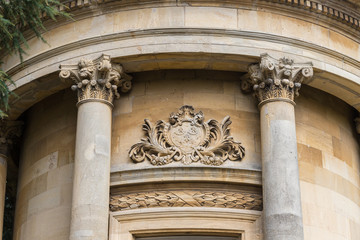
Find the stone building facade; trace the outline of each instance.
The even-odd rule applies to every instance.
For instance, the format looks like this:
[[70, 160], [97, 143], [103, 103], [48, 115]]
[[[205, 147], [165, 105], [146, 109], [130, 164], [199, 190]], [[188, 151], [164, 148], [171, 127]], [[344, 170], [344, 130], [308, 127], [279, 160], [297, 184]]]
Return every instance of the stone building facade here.
[[74, 0], [65, 2], [74, 19], [46, 23], [45, 44], [28, 33], [29, 51], [21, 65], [16, 56], [1, 56], [4, 68], [16, 83], [12, 90], [20, 97], [12, 99], [9, 119], [1, 123], [0, 186], [0, 206], [4, 203], [5, 185], [17, 183], [14, 240], [129, 240], [182, 239], [301, 240], [360, 240], [360, 119], [360, 4], [355, 0], [338, 1], [304, 0], [253, 1], [171, 0], [122, 0]]

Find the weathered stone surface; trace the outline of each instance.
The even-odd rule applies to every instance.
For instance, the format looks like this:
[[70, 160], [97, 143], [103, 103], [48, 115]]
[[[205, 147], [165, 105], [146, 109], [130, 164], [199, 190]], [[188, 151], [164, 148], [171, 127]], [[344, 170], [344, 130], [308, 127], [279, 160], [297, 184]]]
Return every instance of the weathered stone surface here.
[[[252, 96], [241, 93], [238, 78], [240, 74], [235, 72], [186, 70], [155, 71], [134, 74], [134, 91], [115, 101], [112, 132], [112, 171], [111, 186], [123, 189], [132, 186], [136, 189], [144, 183], [151, 185], [155, 182], [200, 182], [208, 183], [207, 190], [228, 192], [235, 191], [213, 186], [217, 182], [224, 182], [228, 186], [244, 183], [257, 186], [261, 184], [259, 112], [256, 106], [256, 100]], [[308, 86], [303, 86], [295, 108], [296, 114], [297, 140], [299, 148], [299, 163], [305, 240], [317, 240], [322, 238], [347, 240], [357, 236], [356, 229], [360, 226], [359, 193], [359, 147], [354, 132], [353, 118], [357, 114], [349, 105], [332, 96]], [[69, 236], [73, 180], [73, 168], [76, 125], [76, 95], [70, 91], [66, 90], [52, 96], [32, 107], [27, 113], [26, 129], [22, 151], [18, 201], [15, 226], [16, 238], [25, 240], [44, 239], [68, 240]], [[128, 157], [128, 152], [132, 144], [142, 137], [143, 133], [139, 127], [147, 116], [153, 122], [159, 119], [166, 119], [169, 113], [190, 102], [184, 102], [184, 92], [194, 95], [198, 92], [202, 97], [192, 98], [195, 107], [203, 111], [206, 117], [220, 119], [229, 114], [232, 119], [231, 132], [235, 139], [240, 139], [246, 148], [246, 157], [240, 162], [227, 161], [219, 167], [211, 167], [191, 165], [185, 168], [182, 164], [163, 167], [154, 167], [149, 163], [133, 164]], [[111, 232], [115, 232], [113, 236], [129, 239], [125, 232], [129, 229], [139, 228], [162, 227], [167, 230], [174, 226], [185, 227], [202, 226], [214, 228], [214, 215], [219, 228], [231, 230], [244, 229], [250, 239], [263, 239], [261, 233], [261, 218], [254, 223], [245, 223], [239, 212], [249, 210], [239, 209], [206, 207], [202, 206], [203, 212], [196, 211], [196, 218], [181, 218], [168, 210], [175, 207], [162, 207], [146, 208], [118, 211], [122, 214], [134, 211], [143, 211], [145, 217], [149, 217], [151, 211], [162, 211], [168, 220], [157, 219], [153, 222], [135, 220], [130, 223], [125, 220], [120, 222], [120, 228], [111, 228]], [[234, 105], [228, 105], [221, 109], [221, 104], [235, 100], [236, 96], [244, 100]], [[209, 208], [219, 210], [207, 220], [205, 215], [210, 212]], [[221, 96], [228, 100], [214, 105], [214, 102]], [[36, 230], [39, 223], [47, 229]], [[156, 191], [169, 191], [159, 186]], [[121, 111], [122, 104], [128, 104], [127, 108]], [[336, 151], [336, 158], [334, 151], [335, 144], [340, 144]], [[232, 209], [225, 217], [222, 213]], [[142, 189], [137, 192], [151, 192], [148, 190]], [[173, 217], [177, 220], [170, 221], [168, 217]], [[234, 220], [234, 216], [238, 216], [240, 220]], [[225, 220], [229, 216], [231, 221]], [[50, 166], [55, 163], [55, 168]]]
[[263, 182], [264, 212], [264, 239], [268, 240], [275, 239], [301, 240], [304, 239], [303, 230], [300, 189], [299, 180], [299, 173], [297, 157], [297, 149], [295, 123], [294, 107], [291, 103], [283, 101], [267, 102], [261, 106], [261, 146]]
[[[69, 90], [55, 94], [46, 100], [37, 104], [28, 110], [22, 137], [23, 146], [21, 149], [19, 168], [18, 189], [14, 227], [14, 239], [20, 240], [43, 239], [69, 240], [73, 176], [73, 167], [75, 143], [76, 121], [76, 97], [74, 93]], [[38, 224], [42, 226], [41, 230], [37, 228]]]
[[[4, 57], [2, 67], [8, 70], [17, 87], [11, 86], [20, 97], [11, 99], [10, 119], [17, 119], [21, 114], [26, 122], [26, 133], [21, 151], [18, 197], [14, 240], [48, 239], [68, 240], [69, 236], [76, 119], [75, 98], [55, 93], [69, 87], [69, 83], [60, 83], [57, 76], [59, 63], [77, 63], [80, 58], [95, 59], [101, 53], [111, 54], [114, 63], [122, 63], [126, 70], [135, 75], [133, 91], [114, 102], [111, 154], [112, 177], [111, 184], [124, 188], [157, 182], [208, 182], [208, 191], [217, 192], [213, 182], [223, 182], [229, 185], [245, 183], [260, 186], [260, 159], [261, 149], [259, 123], [259, 111], [253, 98], [240, 93], [239, 78], [246, 71], [249, 64], [258, 62], [261, 53], [268, 52], [277, 59], [286, 56], [297, 62], [313, 61], [315, 78], [304, 81], [295, 111], [302, 197], [302, 207], [305, 239], [358, 240], [360, 225], [359, 160], [360, 154], [358, 137], [354, 131], [354, 118], [357, 114], [351, 106], [360, 111], [359, 18], [358, 4], [352, 5], [356, 0], [340, 1], [254, 1], [250, 0], [206, 1], [193, 0], [181, 1], [168, 0], [140, 1], [85, 0], [81, 1], [67, 1], [76, 21], [47, 23], [44, 36], [48, 44], [29, 38], [29, 48], [21, 65], [16, 55]], [[226, 161], [222, 165], [209, 167], [196, 163], [186, 166], [179, 162], [164, 166], [153, 166], [148, 160], [134, 165], [128, 155], [129, 150], [143, 135], [140, 126], [147, 117], [151, 122], [167, 118], [168, 114], [184, 105], [190, 105], [202, 110], [207, 117], [219, 120], [230, 114], [232, 120], [231, 133], [234, 139], [240, 139], [246, 148], [246, 156], [241, 161]], [[110, 225], [110, 239], [132, 240], [134, 232], [150, 232], [154, 229], [165, 232], [192, 229], [214, 233], [220, 230], [243, 235], [247, 239], [263, 239], [261, 231], [262, 219], [256, 211], [244, 209], [212, 207], [214, 200], [209, 200], [206, 206], [177, 209], [173, 207], [155, 207], [118, 211], [115, 225]], [[107, 155], [103, 136], [94, 136], [93, 143], [99, 147], [89, 148], [94, 155]], [[294, 215], [286, 213], [284, 218], [293, 220], [288, 229], [274, 228], [285, 231], [299, 223]], [[273, 132], [278, 131], [278, 125], [289, 125], [282, 119], [269, 124]], [[101, 215], [107, 209], [91, 208], [94, 213]], [[96, 128], [103, 123], [102, 119], [90, 126]], [[310, 87], [317, 88], [333, 95], [327, 95]], [[274, 222], [283, 217], [273, 215]], [[281, 148], [284, 155], [291, 153]], [[277, 186], [286, 187], [282, 181]], [[225, 202], [220, 196], [217, 202]], [[79, 209], [79, 215], [87, 212]]]

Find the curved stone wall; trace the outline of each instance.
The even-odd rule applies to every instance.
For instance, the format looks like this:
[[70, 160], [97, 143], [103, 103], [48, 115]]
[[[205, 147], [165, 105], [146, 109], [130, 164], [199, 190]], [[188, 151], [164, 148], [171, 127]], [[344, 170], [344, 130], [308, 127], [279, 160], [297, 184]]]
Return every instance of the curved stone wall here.
[[298, 153], [301, 187], [304, 229], [306, 239], [358, 239], [360, 235], [360, 165], [360, 155], [359, 138], [356, 133], [353, 118], [357, 115], [354, 110], [342, 101], [320, 91], [305, 86], [301, 91], [301, 95], [297, 100], [296, 112]]
[[76, 119], [75, 95], [69, 90], [57, 93], [43, 101], [37, 104], [27, 111], [25, 116], [26, 124], [21, 152], [19, 176], [14, 229], [14, 239], [18, 240], [23, 239], [69, 239], [69, 234], [72, 191], [73, 168], [75, 141]]
[[[77, 64], [81, 58], [95, 59], [102, 54], [110, 55], [113, 63], [121, 63], [126, 72], [133, 76], [133, 89], [114, 102], [112, 117], [110, 196], [110, 240], [133, 239], [132, 231], [141, 235], [149, 226], [146, 219], [163, 224], [165, 233], [180, 216], [185, 227], [190, 228], [195, 218], [210, 230], [213, 218], [219, 216], [218, 228], [252, 239], [262, 239], [262, 191], [260, 115], [255, 98], [240, 91], [240, 80], [248, 70], [249, 64], [258, 63], [260, 55], [266, 52], [276, 59], [289, 56], [295, 63], [313, 62], [314, 77], [304, 82], [296, 102], [296, 127], [302, 206], [305, 240], [332, 239], [360, 239], [360, 149], [354, 123], [360, 109], [360, 84], [359, 5], [353, 1], [309, 1], [207, 1], [90, 1], [65, 1], [77, 20], [47, 24], [48, 31], [43, 33], [48, 45], [28, 35], [30, 48], [22, 66], [16, 56], [3, 56], [3, 66], [16, 82], [14, 90], [21, 98], [11, 99], [10, 119], [16, 119], [24, 113], [25, 127], [21, 152], [14, 239], [69, 239], [76, 123], [76, 94], [67, 89], [72, 83], [58, 80], [59, 64]], [[190, 105], [204, 114], [205, 120], [214, 119], [220, 122], [226, 115], [231, 117], [230, 135], [245, 147], [245, 157], [240, 161], [227, 161], [218, 166], [207, 166], [198, 162], [187, 165], [178, 162], [156, 167], [146, 160], [140, 163], [133, 163], [128, 155], [132, 146], [145, 136], [141, 126], [147, 118], [154, 126], [157, 120], [168, 121], [170, 113], [175, 112], [183, 105]], [[95, 150], [102, 154], [101, 144], [109, 143], [96, 135], [94, 144], [100, 144]], [[183, 213], [172, 207], [184, 207]], [[279, 123], [284, 119], [276, 119]]]
[[[165, 71], [151, 71], [134, 74], [133, 89], [129, 94], [124, 95], [114, 102], [113, 117], [112, 150], [112, 172], [150, 168], [154, 166], [148, 161], [135, 164], [129, 158], [129, 151], [131, 146], [139, 142], [144, 136], [142, 125], [145, 119], [149, 119], [153, 127], [159, 119], [167, 122], [171, 113], [176, 111], [184, 105], [190, 105], [194, 107], [196, 112], [202, 111], [206, 121], [213, 119], [221, 122], [226, 116], [230, 116], [231, 123], [230, 128], [230, 135], [234, 137], [235, 141], [239, 141], [246, 149], [245, 157], [240, 161], [227, 161], [219, 167], [248, 169], [249, 170], [261, 170], [260, 151], [259, 113], [256, 106], [256, 102], [251, 95], [244, 95], [241, 91], [239, 78], [241, 74], [233, 72], [196, 70], [169, 70]], [[180, 161], [165, 165], [164, 167], [184, 166]], [[198, 167], [207, 166], [202, 164], [194, 164]]]
[[[111, 211], [120, 211], [129, 209], [146, 208], [150, 211], [155, 207], [171, 212], [171, 208], [182, 205], [186, 211], [193, 211], [188, 207], [205, 207], [211, 212], [214, 207], [223, 209], [224, 213], [233, 209], [256, 212], [261, 209], [261, 171], [259, 115], [255, 99], [250, 95], [243, 94], [240, 90], [239, 73], [234, 72], [195, 70], [167, 70], [134, 73], [133, 90], [114, 102], [112, 135], [111, 180]], [[301, 95], [296, 100], [297, 137], [305, 236], [306, 240], [318, 239], [324, 236], [328, 239], [349, 239], [354, 240], [358, 238], [360, 204], [359, 175], [360, 155], [359, 142], [352, 119], [356, 116], [356, 111], [340, 100], [316, 89], [304, 86], [301, 90]], [[19, 185], [15, 229], [15, 239], [68, 239], [72, 190], [73, 159], [76, 122], [75, 94], [67, 90], [58, 93], [37, 104], [26, 112], [26, 126], [20, 164]], [[193, 105], [196, 111], [203, 111], [206, 120], [211, 118], [221, 121], [224, 116], [231, 115], [231, 135], [245, 147], [246, 155], [241, 161], [228, 161], [218, 167], [195, 164], [185, 166], [181, 163], [174, 163], [164, 166], [153, 166], [147, 161], [140, 163], [132, 163], [128, 154], [130, 147], [144, 137], [141, 126], [145, 117], [154, 123], [158, 120], [168, 120], [169, 114], [185, 104]], [[253, 237], [261, 237], [261, 219], [257, 216], [244, 225], [237, 225]], [[145, 205], [134, 206], [132, 198], [146, 198]], [[111, 227], [113, 236], [119, 236], [113, 221]], [[237, 196], [237, 201], [229, 200], [233, 196]], [[130, 229], [138, 225], [128, 223]], [[153, 193], [157, 193], [155, 201]], [[37, 226], [47, 226], [41, 229]]]

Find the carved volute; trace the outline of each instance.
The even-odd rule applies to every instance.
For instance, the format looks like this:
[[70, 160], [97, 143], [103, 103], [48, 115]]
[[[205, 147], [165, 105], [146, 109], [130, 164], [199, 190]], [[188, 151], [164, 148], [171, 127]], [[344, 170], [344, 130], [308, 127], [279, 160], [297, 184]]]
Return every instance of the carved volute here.
[[127, 75], [120, 64], [111, 63], [110, 55], [103, 55], [97, 59], [93, 60], [81, 59], [77, 65], [61, 65], [59, 77], [64, 80], [71, 79], [75, 84], [71, 86], [71, 90], [77, 91], [78, 95], [78, 103], [91, 100], [105, 101], [111, 105], [113, 101], [114, 97], [119, 98], [118, 87], [123, 92], [128, 92], [131, 88], [131, 76]]
[[253, 90], [260, 103], [260, 105], [268, 101], [288, 101], [294, 104], [294, 97], [299, 95], [299, 90], [303, 81], [312, 78], [313, 72], [312, 63], [294, 63], [293, 59], [286, 58], [282, 58], [278, 60], [271, 57], [267, 54], [262, 54], [260, 63], [250, 65], [248, 69], [249, 74], [244, 77], [242, 81], [242, 90], [248, 92]]
[[142, 139], [141, 142], [132, 146], [129, 153], [130, 158], [135, 162], [141, 162], [148, 159], [152, 165], [164, 165], [176, 161], [181, 162], [186, 165], [195, 162], [199, 162], [206, 165], [221, 165], [224, 161], [229, 160], [233, 161], [240, 160], [244, 157], [245, 151], [244, 147], [238, 142], [234, 141], [230, 134], [229, 126], [231, 123], [229, 116], [225, 117], [220, 124], [217, 120], [210, 119], [206, 123], [202, 112], [195, 113], [192, 106], [185, 105], [181, 107], [177, 113], [170, 114], [169, 123], [162, 120], [158, 121], [155, 126], [152, 126], [149, 120], [145, 118], [145, 122], [142, 127], [146, 134], [146, 139]]

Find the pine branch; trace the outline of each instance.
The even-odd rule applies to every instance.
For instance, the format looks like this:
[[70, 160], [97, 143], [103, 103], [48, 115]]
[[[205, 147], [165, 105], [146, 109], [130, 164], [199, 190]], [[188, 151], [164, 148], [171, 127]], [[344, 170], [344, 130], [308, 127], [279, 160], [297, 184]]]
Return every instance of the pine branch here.
[[[46, 43], [46, 41], [42, 36], [42, 32], [47, 30], [46, 29], [43, 23], [44, 19], [44, 14], [56, 22], [56, 17], [62, 16], [60, 17], [72, 18], [69, 14], [63, 11], [60, 11], [60, 7], [68, 8], [63, 5], [57, 0], [0, 0], [0, 50], [6, 51], [10, 54], [15, 54], [19, 56], [21, 62], [23, 62], [23, 58], [26, 53], [26, 51], [29, 47], [23, 32], [27, 29], [31, 30], [37, 38]], [[16, 85], [0, 66], [0, 118], [7, 117], [6, 113], [9, 109], [8, 101], [10, 96], [13, 95], [9, 89], [9, 85]]]

